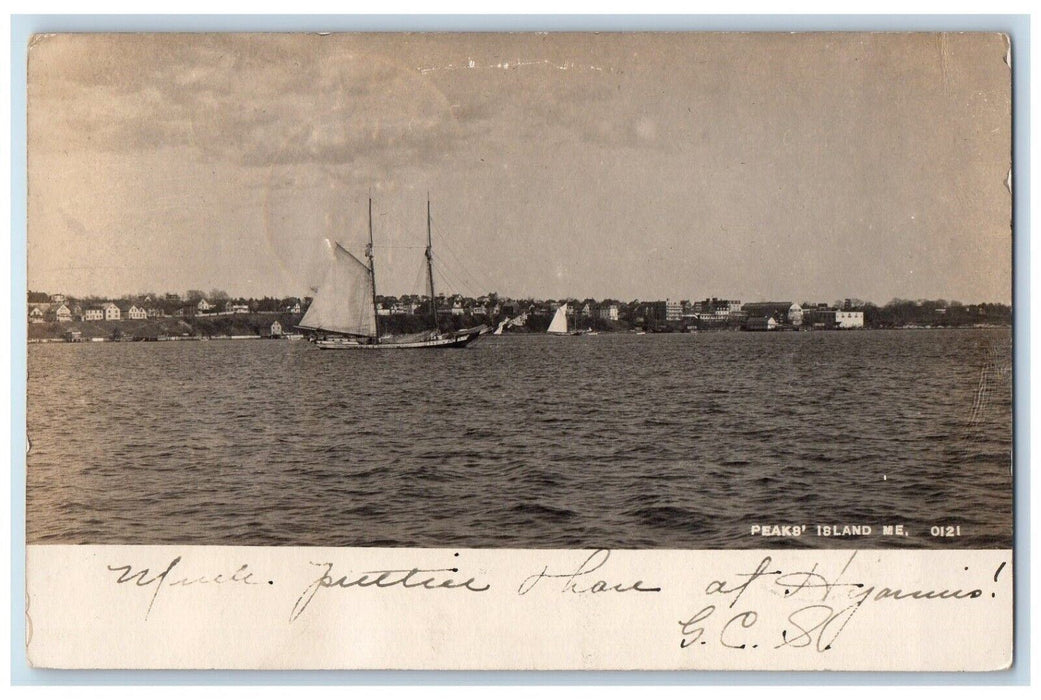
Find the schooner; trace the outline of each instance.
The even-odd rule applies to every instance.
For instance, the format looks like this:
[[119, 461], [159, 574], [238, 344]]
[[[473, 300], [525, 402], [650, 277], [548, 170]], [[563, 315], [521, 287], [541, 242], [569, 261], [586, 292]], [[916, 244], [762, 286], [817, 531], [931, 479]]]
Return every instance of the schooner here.
[[434, 285], [430, 206], [429, 197], [427, 203], [427, 235], [426, 260], [432, 329], [409, 335], [381, 335], [376, 304], [376, 287], [373, 245], [372, 202], [371, 196], [368, 204], [369, 226], [369, 243], [366, 249], [367, 265], [339, 243], [327, 240], [332, 256], [330, 267], [313, 300], [297, 327], [312, 332], [317, 347], [324, 349], [404, 349], [465, 347], [490, 329], [485, 325], [454, 331], [442, 331], [438, 320]]

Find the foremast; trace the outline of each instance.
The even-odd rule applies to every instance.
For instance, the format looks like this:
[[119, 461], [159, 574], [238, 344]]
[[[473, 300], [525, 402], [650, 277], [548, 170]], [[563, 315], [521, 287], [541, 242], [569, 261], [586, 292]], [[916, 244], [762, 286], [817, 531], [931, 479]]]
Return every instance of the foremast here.
[[436, 334], [440, 334], [440, 329], [437, 314], [436, 299], [434, 285], [434, 278], [432, 264], [433, 257], [432, 250], [431, 217], [431, 210], [429, 194], [428, 192], [427, 211], [428, 244], [425, 253], [427, 262], [430, 302], [431, 313], [435, 331]]
[[378, 307], [376, 297], [376, 286], [375, 277], [374, 254], [373, 225], [372, 214], [372, 199], [370, 195], [368, 204], [369, 243], [366, 250], [366, 255], [369, 261], [369, 266], [372, 294], [373, 317], [375, 332], [374, 342], [380, 343], [379, 320]]

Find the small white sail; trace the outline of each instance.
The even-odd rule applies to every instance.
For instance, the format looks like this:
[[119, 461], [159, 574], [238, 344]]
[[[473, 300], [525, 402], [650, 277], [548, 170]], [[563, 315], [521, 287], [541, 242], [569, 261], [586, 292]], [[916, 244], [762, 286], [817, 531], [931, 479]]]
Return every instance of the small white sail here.
[[565, 334], [568, 332], [567, 325], [567, 312], [568, 306], [565, 304], [558, 308], [548, 329], [548, 333], [558, 333]]
[[313, 300], [299, 326], [307, 329], [373, 337], [376, 335], [376, 320], [373, 306], [371, 270], [367, 266], [338, 243], [326, 240], [332, 256], [330, 267]]

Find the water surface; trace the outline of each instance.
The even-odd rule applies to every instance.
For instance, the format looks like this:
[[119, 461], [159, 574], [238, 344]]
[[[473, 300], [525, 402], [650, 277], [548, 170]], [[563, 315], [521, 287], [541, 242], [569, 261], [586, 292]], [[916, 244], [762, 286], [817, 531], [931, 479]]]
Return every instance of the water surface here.
[[[783, 546], [836, 547], [1011, 547], [1011, 334], [1008, 329], [565, 336], [529, 335], [486, 337], [465, 350], [373, 352], [321, 351], [306, 342], [250, 341], [51, 344], [29, 346], [27, 531], [30, 542], [90, 543], [470, 547], [728, 548]], [[747, 533], [753, 524], [902, 524], [912, 533], [904, 538], [755, 538]], [[941, 525], [960, 526], [961, 538], [932, 538], [929, 528]]]

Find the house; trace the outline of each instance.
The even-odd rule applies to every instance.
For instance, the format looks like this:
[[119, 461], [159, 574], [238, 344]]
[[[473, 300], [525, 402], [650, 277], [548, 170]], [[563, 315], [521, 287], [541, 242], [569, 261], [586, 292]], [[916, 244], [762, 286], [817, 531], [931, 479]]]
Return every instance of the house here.
[[28, 314], [28, 323], [43, 323], [45, 320], [45, 314], [43, 310], [37, 306], [33, 306], [30, 310]]
[[60, 304], [66, 302], [66, 295], [58, 293], [60, 294], [53, 294], [49, 297], [51, 302]]
[[679, 301], [673, 301], [666, 298], [665, 305], [665, 320], [668, 322], [681, 321], [683, 316], [683, 303]]
[[451, 315], [457, 316], [464, 315], [466, 311], [461, 300], [457, 298], [454, 301], [451, 308]]
[[216, 308], [216, 305], [211, 304], [205, 299], [200, 299], [196, 306], [198, 311], [204, 313]]
[[719, 320], [725, 320], [734, 312], [739, 311], [741, 306], [741, 302], [737, 300], [731, 300], [715, 298], [707, 298], [703, 300], [696, 302], [692, 305], [693, 312], [701, 319], [705, 319], [709, 318]]
[[600, 307], [599, 312], [599, 317], [604, 320], [615, 321], [619, 320], [619, 306], [616, 304], [608, 304]]
[[789, 324], [795, 326], [801, 326], [803, 319], [803, 310], [801, 306], [788, 301], [778, 302], [766, 301], [768, 302], [753, 302], [744, 304], [742, 308], [750, 320], [755, 318], [772, 317], [778, 324]]
[[55, 320], [60, 323], [71, 322], [73, 319], [72, 313], [68, 306], [64, 303], [61, 303], [54, 311]]
[[146, 309], [146, 318], [151, 319], [163, 317], [165, 315], [161, 308], [157, 307], [150, 307]]
[[298, 314], [302, 312], [301, 306], [299, 302], [296, 302], [286, 307], [286, 312], [294, 314]]
[[144, 320], [148, 318], [147, 310], [140, 306], [133, 304], [127, 309], [126, 314], [129, 319], [134, 320]]
[[742, 327], [746, 331], [769, 331], [776, 330], [779, 324], [773, 316], [760, 317], [749, 317]]
[[803, 314], [803, 325], [813, 328], [823, 328], [827, 329], [834, 328], [836, 324], [836, 311], [827, 307], [826, 305], [817, 305], [819, 306], [804, 309]]
[[251, 311], [248, 304], [231, 304], [227, 307], [227, 310], [234, 314], [247, 314]]
[[102, 310], [104, 314], [104, 320], [108, 321], [115, 320], [121, 320], [121, 312], [118, 306], [113, 303], [109, 302], [102, 305]]
[[105, 319], [105, 311], [100, 307], [89, 307], [82, 313], [82, 321], [99, 321]]
[[271, 325], [270, 329], [270, 333], [272, 337], [281, 337], [283, 333], [283, 328], [279, 321], [275, 320]]
[[862, 311], [835, 311], [835, 326], [841, 329], [864, 328], [864, 315]]

